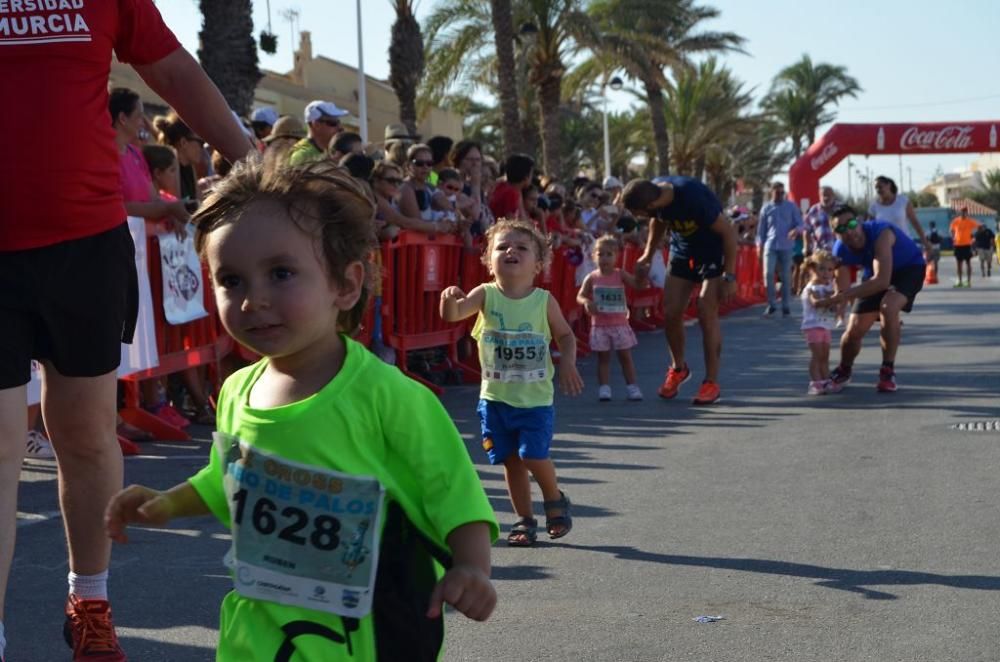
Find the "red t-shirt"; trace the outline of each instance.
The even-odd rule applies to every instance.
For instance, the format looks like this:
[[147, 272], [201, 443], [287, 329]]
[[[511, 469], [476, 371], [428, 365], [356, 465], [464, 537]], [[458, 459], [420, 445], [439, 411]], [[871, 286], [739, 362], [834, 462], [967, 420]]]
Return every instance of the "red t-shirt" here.
[[500, 181], [497, 184], [489, 200], [489, 206], [494, 215], [498, 220], [503, 218], [514, 220], [518, 219], [518, 212], [520, 207], [522, 195], [521, 190], [505, 181]]
[[113, 49], [120, 61], [141, 65], [155, 63], [181, 46], [150, 0], [13, 0], [0, 3], [0, 97], [3, 101], [0, 155], [0, 251], [30, 249], [97, 234], [125, 222], [118, 154], [108, 108], [108, 82]]

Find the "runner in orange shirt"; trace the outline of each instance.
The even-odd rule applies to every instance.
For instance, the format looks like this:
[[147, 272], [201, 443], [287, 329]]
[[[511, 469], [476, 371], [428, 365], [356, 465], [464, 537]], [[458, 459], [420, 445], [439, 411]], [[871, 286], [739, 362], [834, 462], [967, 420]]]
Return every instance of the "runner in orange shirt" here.
[[[972, 271], [971, 264], [973, 236], [980, 223], [968, 216], [968, 207], [964, 206], [960, 209], [961, 214], [952, 220], [950, 227], [950, 231], [953, 241], [954, 255], [957, 262], [958, 280], [954, 287], [971, 287], [971, 275]], [[967, 278], [964, 284], [962, 278], [962, 266], [964, 261], [966, 269]]]

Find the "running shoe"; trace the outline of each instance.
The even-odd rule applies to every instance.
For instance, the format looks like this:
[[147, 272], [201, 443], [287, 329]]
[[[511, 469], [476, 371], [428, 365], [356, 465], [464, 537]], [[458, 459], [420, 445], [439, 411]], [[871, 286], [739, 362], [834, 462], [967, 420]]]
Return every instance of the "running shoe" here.
[[682, 370], [677, 370], [672, 367], [668, 370], [663, 383], [658, 390], [659, 397], [666, 399], [672, 399], [677, 395], [679, 387], [691, 378], [691, 373], [689, 368], [686, 364]]
[[892, 368], [882, 367], [879, 374], [879, 380], [876, 386], [876, 391], [887, 393], [896, 391], [897, 389], [894, 370]]
[[72, 594], [68, 597], [65, 609], [66, 617], [63, 632], [66, 642], [73, 650], [73, 662], [97, 661], [102, 662], [126, 662], [127, 658], [119, 644], [112, 620], [110, 605], [107, 600], [83, 600]]
[[809, 385], [807, 392], [808, 395], [822, 395], [826, 393], [824, 386], [824, 382], [818, 381], [812, 381]]
[[786, 308], [783, 308], [782, 312], [782, 316], [784, 317], [788, 317], [792, 314], [791, 313], [790, 309]]
[[762, 317], [768, 318], [773, 316], [776, 311], [775, 307], [768, 305], [762, 315]]
[[26, 450], [26, 457], [33, 459], [55, 459], [55, 454], [50, 442], [42, 433], [34, 430], [29, 430], [27, 437]]
[[850, 368], [847, 368], [839, 364], [830, 374], [830, 387], [826, 389], [828, 393], [839, 393], [851, 380], [852, 372]]
[[598, 391], [598, 397], [600, 401], [610, 401], [612, 398], [612, 393], [610, 385], [600, 385]]
[[639, 401], [643, 400], [643, 395], [640, 389], [637, 384], [630, 384], [626, 386], [627, 394], [627, 399], [630, 401]]
[[720, 399], [721, 395], [720, 387], [713, 381], [707, 379], [702, 382], [697, 395], [692, 401], [694, 405], [707, 405], [715, 403]]

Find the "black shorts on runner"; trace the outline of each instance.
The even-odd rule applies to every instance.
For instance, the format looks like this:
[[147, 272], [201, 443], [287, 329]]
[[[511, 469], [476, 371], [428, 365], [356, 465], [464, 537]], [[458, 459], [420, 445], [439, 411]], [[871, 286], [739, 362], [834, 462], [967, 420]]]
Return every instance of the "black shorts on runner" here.
[[[906, 296], [907, 301], [902, 310], [907, 313], [911, 312], [916, 294], [921, 290], [924, 283], [926, 265], [912, 265], [893, 272], [890, 283], [890, 289], [897, 291]], [[855, 303], [852, 312], [858, 314], [870, 313], [879, 311], [882, 299], [888, 290], [873, 295], [859, 300]]]
[[675, 258], [670, 260], [668, 271], [669, 275], [693, 282], [698, 283], [720, 276], [724, 272], [723, 256], [719, 255], [717, 259], [710, 261], [685, 258]]
[[94, 377], [113, 371], [120, 363], [122, 341], [130, 344], [134, 333], [138, 309], [138, 284], [135, 263], [135, 248], [127, 223], [93, 236], [28, 250], [0, 252], [0, 389], [17, 387], [30, 381], [30, 359], [48, 359], [62, 375], [73, 377]]
[[954, 246], [954, 256], [957, 261], [970, 261], [972, 257], [972, 246]]

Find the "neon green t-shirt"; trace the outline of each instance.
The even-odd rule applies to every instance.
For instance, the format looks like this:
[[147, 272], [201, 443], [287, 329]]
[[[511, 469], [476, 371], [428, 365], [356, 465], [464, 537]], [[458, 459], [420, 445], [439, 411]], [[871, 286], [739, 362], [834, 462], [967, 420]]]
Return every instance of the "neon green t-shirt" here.
[[316, 146], [312, 140], [307, 137], [300, 140], [292, 146], [289, 155], [289, 164], [293, 166], [302, 165], [311, 162], [320, 160], [324, 157], [324, 153]]
[[301, 401], [270, 409], [253, 409], [248, 403], [249, 393], [266, 368], [266, 359], [233, 374], [223, 385], [218, 408], [218, 431], [208, 465], [189, 480], [214, 515], [233, 532], [233, 543], [227, 557], [235, 588], [223, 599], [217, 660], [237, 662], [288, 660], [292, 662], [391, 659], [432, 659], [441, 653], [443, 622], [424, 619], [431, 589], [444, 570], [431, 558], [442, 558], [449, 532], [466, 523], [487, 522], [494, 541], [499, 533], [495, 516], [457, 429], [436, 397], [428, 390], [382, 362], [356, 342], [346, 338], [346, 359], [340, 372], [319, 392]]
[[486, 283], [485, 287], [485, 301], [471, 333], [478, 343], [482, 380], [480, 398], [526, 408], [552, 405], [554, 391], [552, 381], [554, 371], [549, 350], [551, 335], [548, 320], [549, 291], [536, 287], [531, 294], [521, 299], [512, 299], [504, 295], [495, 283]]

